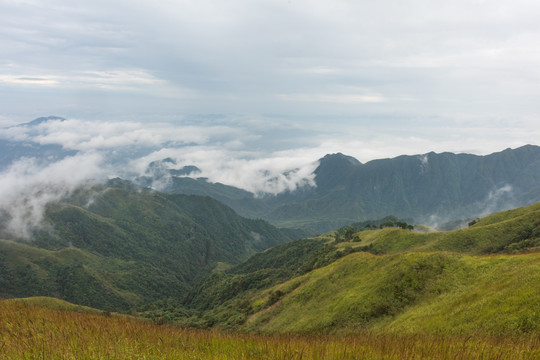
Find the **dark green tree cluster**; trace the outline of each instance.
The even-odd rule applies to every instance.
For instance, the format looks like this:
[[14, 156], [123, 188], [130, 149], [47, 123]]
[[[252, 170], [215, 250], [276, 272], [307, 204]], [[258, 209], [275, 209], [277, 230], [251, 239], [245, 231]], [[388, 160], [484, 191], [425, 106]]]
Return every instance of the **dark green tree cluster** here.
[[393, 216], [389, 216], [382, 219], [374, 221], [367, 221], [353, 224], [342, 227], [337, 230], [335, 234], [335, 238], [336, 242], [361, 242], [361, 238], [358, 233], [362, 231], [369, 230], [383, 229], [384, 228], [393, 227], [400, 228], [406, 230], [412, 231], [414, 228], [414, 226], [404, 221], [399, 220]]

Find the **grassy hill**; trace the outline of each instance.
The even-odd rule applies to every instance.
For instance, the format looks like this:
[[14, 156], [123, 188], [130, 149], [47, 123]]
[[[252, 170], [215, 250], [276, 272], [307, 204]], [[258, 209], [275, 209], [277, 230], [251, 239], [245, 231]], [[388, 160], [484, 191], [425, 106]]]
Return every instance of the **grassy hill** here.
[[[203, 358], [331, 359], [335, 358], [354, 359], [361, 355], [366, 359], [537, 359], [540, 355], [540, 260], [539, 243], [540, 203], [530, 206], [494, 214], [478, 221], [467, 229], [448, 232], [419, 233], [391, 227], [375, 230], [363, 230], [344, 237], [341, 230], [313, 238], [296, 240], [267, 249], [232, 267], [216, 262], [213, 273], [193, 288], [183, 302], [163, 299], [140, 307], [141, 313], [161, 322], [171, 320], [165, 325], [78, 306], [54, 299], [42, 297], [0, 302], [0, 358], [152, 358], [175, 359]], [[7, 267], [19, 264], [34, 271], [34, 276], [49, 276], [38, 264], [78, 261], [84, 271], [104, 270], [100, 276], [114, 278], [114, 268], [128, 269], [135, 261], [117, 259], [115, 267], [106, 268], [109, 258], [80, 249], [42, 249], [10, 241], [1, 241], [1, 245], [8, 250], [1, 264]], [[184, 325], [215, 328], [210, 331], [173, 327], [174, 322]], [[224, 328], [242, 332], [215, 331]]]
[[267, 332], [324, 333], [368, 331], [384, 333], [475, 334], [504, 335], [522, 333], [540, 333], [540, 223], [540, 203], [495, 214], [482, 219], [468, 229], [446, 232], [420, 233], [396, 228], [360, 231], [353, 235], [350, 242], [345, 241], [334, 232], [316, 238], [293, 241], [257, 254], [244, 263], [223, 271], [216, 271], [188, 296], [188, 306], [197, 308], [202, 312], [180, 320], [184, 323], [201, 326], [220, 326]]
[[361, 334], [353, 336], [268, 336], [195, 330], [154, 324], [131, 317], [54, 309], [12, 301], [0, 301], [0, 359], [7, 359], [225, 359], [357, 359], [360, 355], [364, 360], [400, 359], [461, 359], [473, 360], [477, 359], [526, 360], [537, 359], [540, 355], [539, 337], [530, 336], [490, 337], [431, 336], [387, 335]]
[[351, 254], [327, 266], [275, 287], [254, 298], [254, 303], [261, 300], [267, 303], [273, 293], [278, 291], [282, 294], [278, 302], [252, 315], [246, 323], [250, 328], [270, 332], [346, 332], [371, 331], [384, 333], [439, 334], [471, 335], [477, 333], [493, 335], [506, 335], [527, 332], [540, 332], [540, 287], [531, 284], [540, 284], [540, 254], [487, 256], [477, 257], [447, 253], [413, 253], [380, 256], [360, 253]]
[[78, 305], [70, 303], [66, 301], [60, 299], [42, 296], [35, 296], [37, 297], [19, 298], [4, 300], [9, 303], [14, 302], [25, 304], [32, 307], [36, 307], [57, 310], [61, 310], [73, 312], [93, 314], [107, 314], [101, 310], [85, 306]]

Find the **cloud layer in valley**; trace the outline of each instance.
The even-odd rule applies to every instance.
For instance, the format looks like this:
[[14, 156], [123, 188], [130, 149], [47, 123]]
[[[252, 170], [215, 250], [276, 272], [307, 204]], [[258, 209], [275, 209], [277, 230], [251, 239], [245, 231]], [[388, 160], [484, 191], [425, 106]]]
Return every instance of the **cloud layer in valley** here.
[[[68, 195], [78, 186], [117, 177], [132, 179], [147, 174], [149, 163], [171, 158], [163, 165], [171, 169], [181, 169], [185, 166], [194, 165], [200, 170], [190, 176], [206, 178], [210, 182], [218, 182], [247, 190], [258, 196], [276, 194], [308, 186], [315, 186], [314, 171], [318, 165], [318, 159], [329, 153], [343, 152], [364, 162], [374, 159], [402, 155], [406, 148], [414, 154], [424, 154], [428, 151], [443, 151], [451, 149], [457, 152], [470, 152], [469, 133], [474, 133], [474, 128], [464, 128], [460, 131], [448, 132], [437, 138], [428, 138], [420, 132], [407, 136], [389, 128], [383, 123], [366, 129], [350, 127], [355, 130], [346, 136], [315, 128], [299, 131], [297, 124], [285, 122], [278, 119], [213, 116], [200, 118], [148, 122], [134, 121], [102, 121], [54, 118], [31, 124], [21, 124], [0, 129], [0, 140], [23, 146], [56, 146], [65, 152], [57, 156], [47, 155], [14, 157], [10, 165], [0, 169], [0, 210], [8, 230], [26, 238], [32, 229], [40, 224], [46, 204]], [[475, 152], [481, 154], [477, 148], [500, 152], [500, 140], [512, 130], [494, 128], [479, 142], [476, 137]], [[152, 186], [159, 190], [165, 183], [161, 179]], [[516, 147], [524, 144], [509, 144]]]

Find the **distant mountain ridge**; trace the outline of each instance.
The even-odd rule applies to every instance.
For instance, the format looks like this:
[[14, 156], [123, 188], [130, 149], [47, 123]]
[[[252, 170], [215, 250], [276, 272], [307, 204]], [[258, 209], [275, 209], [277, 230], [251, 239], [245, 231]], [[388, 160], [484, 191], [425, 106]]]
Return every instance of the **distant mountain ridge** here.
[[[18, 141], [0, 138], [0, 171], [12, 164], [16, 160], [23, 158], [47, 159], [50, 161], [55, 159], [57, 160], [76, 154], [76, 151], [64, 149], [60, 144], [39, 144], [29, 141]], [[33, 127], [47, 122], [48, 121], [63, 121], [66, 119], [56, 116], [50, 116], [37, 118], [29, 122], [12, 126], [16, 128], [21, 127]]]
[[459, 216], [474, 216], [482, 213], [486, 214], [506, 207], [514, 207], [540, 201], [540, 147], [528, 145], [514, 150], [508, 149], [504, 151], [485, 156], [447, 153], [437, 154], [432, 152], [421, 156], [401, 156], [391, 159], [376, 160], [362, 164], [340, 154], [331, 155], [324, 158], [315, 172], [317, 188], [312, 190], [309, 200], [295, 204], [278, 207], [267, 218], [276, 222], [291, 218], [292, 214], [304, 211], [305, 215], [324, 220], [328, 212], [339, 213], [340, 218], [353, 220], [355, 216], [362, 220], [378, 218], [391, 214], [400, 217], [414, 218], [420, 222], [430, 222], [439, 218], [455, 218]]
[[32, 127], [33, 126], [39, 125], [43, 123], [45, 123], [49, 121], [58, 121], [62, 122], [66, 120], [65, 118], [57, 116], [52, 115], [50, 116], [37, 118], [29, 122], [17, 125], [17, 127], [28, 126]]
[[340, 153], [327, 155], [320, 160], [315, 172], [316, 187], [305, 187], [296, 191], [258, 198], [246, 191], [222, 184], [213, 184], [201, 179], [174, 176], [164, 191], [172, 193], [184, 193], [209, 195], [223, 202], [244, 216], [262, 218], [282, 227], [297, 227], [319, 232], [326, 232], [349, 223], [380, 218], [391, 215], [433, 225], [455, 220], [478, 216], [514, 207], [523, 206], [540, 201], [540, 146], [527, 145], [516, 149], [510, 149], [484, 156], [448, 153], [431, 153], [420, 155], [404, 155], [389, 159], [374, 160], [363, 164], [354, 158]]

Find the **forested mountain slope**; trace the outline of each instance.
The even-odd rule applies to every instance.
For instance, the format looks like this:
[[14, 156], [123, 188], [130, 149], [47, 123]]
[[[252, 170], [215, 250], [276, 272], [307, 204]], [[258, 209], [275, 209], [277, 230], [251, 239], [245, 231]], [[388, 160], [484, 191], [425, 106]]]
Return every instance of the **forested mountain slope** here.
[[34, 229], [31, 239], [15, 241], [4, 232], [4, 240], [0, 241], [0, 297], [18, 297], [36, 295], [56, 296], [74, 303], [109, 309], [126, 309], [136, 304], [170, 297], [181, 299], [199, 278], [205, 274], [219, 262], [231, 264], [237, 263], [258, 251], [296, 238], [297, 233], [289, 230], [280, 230], [261, 220], [244, 219], [224, 205], [208, 197], [163, 194], [155, 192], [96, 186], [91, 188], [82, 188], [63, 202], [49, 204], [41, 227]]

